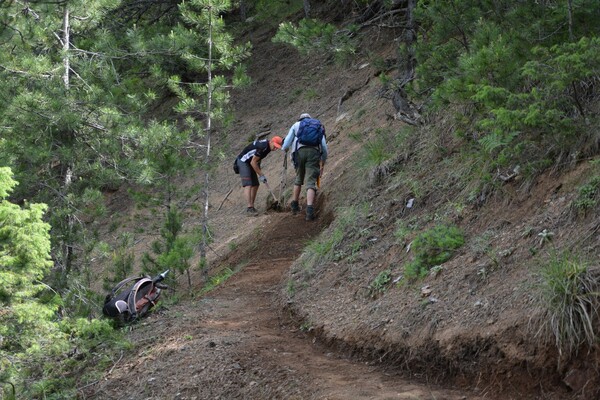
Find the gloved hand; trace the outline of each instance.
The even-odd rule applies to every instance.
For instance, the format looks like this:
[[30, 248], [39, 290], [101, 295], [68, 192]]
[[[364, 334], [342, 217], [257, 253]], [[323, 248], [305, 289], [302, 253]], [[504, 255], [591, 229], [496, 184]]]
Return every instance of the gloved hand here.
[[265, 184], [267, 183], [267, 179], [265, 175], [260, 175], [259, 177], [259, 181]]

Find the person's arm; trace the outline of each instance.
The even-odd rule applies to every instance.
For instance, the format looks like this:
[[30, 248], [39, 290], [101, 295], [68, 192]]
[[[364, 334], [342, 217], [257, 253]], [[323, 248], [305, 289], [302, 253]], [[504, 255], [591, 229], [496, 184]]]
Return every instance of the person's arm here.
[[261, 158], [258, 156], [254, 155], [250, 163], [252, 167], [257, 174], [259, 176], [263, 176], [262, 171], [260, 167], [260, 162]]
[[323, 137], [321, 141], [321, 147], [320, 145], [321, 155], [321, 161], [323, 164], [324, 165], [327, 159], [328, 155], [328, 149], [325, 137]]
[[326, 140], [324, 136], [321, 141], [321, 145], [320, 148], [321, 152], [320, 165], [320, 176], [324, 175], [323, 174], [324, 168], [328, 155], [328, 150]]
[[295, 137], [296, 127], [299, 123], [294, 123], [290, 128], [282, 146], [282, 150], [287, 151], [293, 143], [293, 141]]

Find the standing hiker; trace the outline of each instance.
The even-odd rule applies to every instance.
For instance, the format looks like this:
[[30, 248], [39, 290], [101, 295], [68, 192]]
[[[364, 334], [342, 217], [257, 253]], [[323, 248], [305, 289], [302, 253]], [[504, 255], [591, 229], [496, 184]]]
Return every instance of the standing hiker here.
[[283, 140], [280, 136], [275, 136], [271, 139], [257, 140], [246, 146], [236, 158], [236, 164], [238, 168], [247, 203], [247, 214], [251, 215], [255, 215], [257, 211], [254, 206], [254, 204], [259, 186], [259, 181], [267, 185], [267, 179], [261, 170], [260, 163], [272, 150], [281, 148]]
[[296, 173], [293, 191], [293, 199], [291, 203], [292, 213], [297, 214], [300, 209], [298, 202], [302, 186], [306, 178], [307, 183], [306, 198], [306, 220], [310, 221], [315, 219], [314, 202], [318, 187], [317, 183], [322, 175], [328, 153], [325, 135], [325, 128], [319, 120], [311, 118], [310, 114], [304, 113], [300, 115], [299, 120], [292, 125], [287, 135], [283, 144], [282, 149], [287, 152], [291, 147], [292, 151], [292, 159]]

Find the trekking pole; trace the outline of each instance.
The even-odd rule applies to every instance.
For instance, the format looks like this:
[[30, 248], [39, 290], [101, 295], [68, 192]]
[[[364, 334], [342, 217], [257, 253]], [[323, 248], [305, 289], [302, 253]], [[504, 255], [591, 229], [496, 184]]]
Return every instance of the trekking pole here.
[[284, 152], [283, 168], [282, 177], [280, 184], [279, 199], [281, 201], [282, 205], [286, 203], [284, 201], [283, 198], [283, 190], [285, 189], [287, 178], [287, 152]]

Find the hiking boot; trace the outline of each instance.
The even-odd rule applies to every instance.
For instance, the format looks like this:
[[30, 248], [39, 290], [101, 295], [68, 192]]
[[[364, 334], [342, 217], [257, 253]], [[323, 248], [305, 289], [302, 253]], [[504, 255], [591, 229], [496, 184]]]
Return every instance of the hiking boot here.
[[247, 215], [252, 216], [257, 215], [258, 212], [257, 211], [254, 207], [247, 207], [246, 212]]
[[305, 220], [307, 221], [311, 221], [315, 219], [316, 217], [315, 215], [313, 206], [307, 206], [306, 211], [306, 215]]
[[296, 215], [300, 210], [299, 206], [298, 201], [292, 201], [291, 204], [291, 210], [293, 215]]

